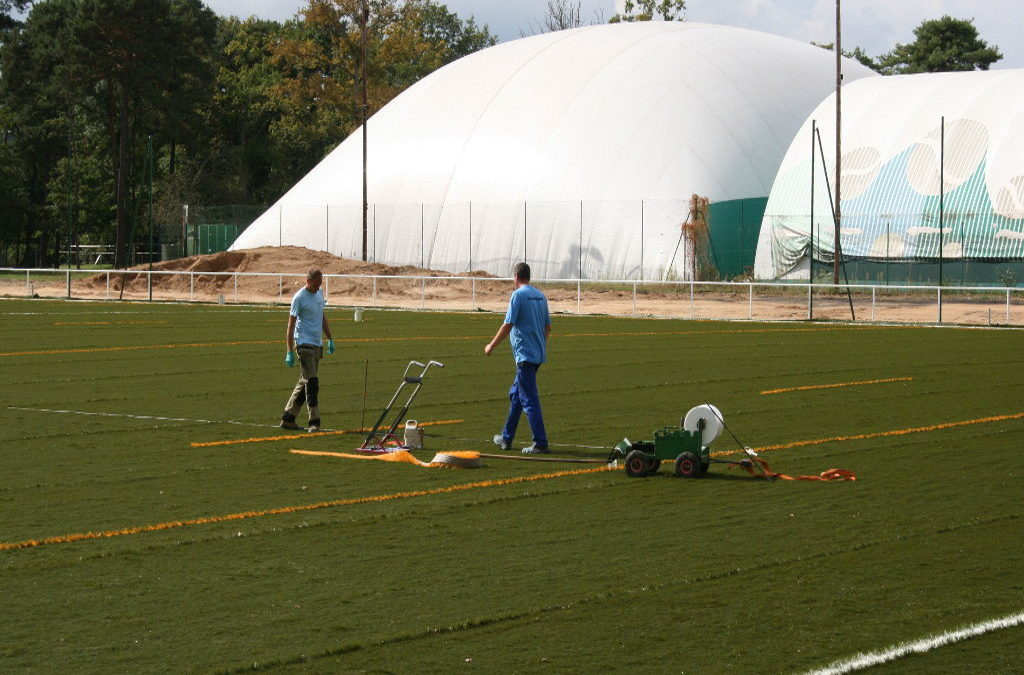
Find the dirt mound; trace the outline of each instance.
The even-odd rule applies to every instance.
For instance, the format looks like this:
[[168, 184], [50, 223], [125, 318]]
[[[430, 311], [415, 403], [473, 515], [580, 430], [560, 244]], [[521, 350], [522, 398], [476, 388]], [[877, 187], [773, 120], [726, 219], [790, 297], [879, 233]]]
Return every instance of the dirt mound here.
[[[486, 272], [478, 271], [455, 275], [445, 271], [427, 269], [409, 265], [397, 266], [366, 262], [339, 257], [327, 252], [292, 246], [281, 246], [229, 251], [187, 257], [154, 263], [151, 269], [155, 272], [191, 272], [192, 274], [171, 275], [157, 274], [153, 276], [153, 285], [162, 292], [179, 294], [191, 297], [221, 293], [238, 288], [241, 282], [248, 292], [272, 297], [283, 293], [285, 288], [293, 290], [302, 284], [302, 279], [276, 280], [270, 277], [247, 278], [240, 282], [235, 279], [233, 273], [253, 273], [275, 275], [304, 275], [309, 269], [318, 268], [326, 275], [420, 276], [440, 278], [455, 276], [495, 278]], [[120, 292], [122, 284], [126, 290], [138, 292], [147, 290], [147, 275], [132, 272], [147, 272], [150, 268], [149, 263], [128, 268], [128, 273], [98, 273], [75, 285], [94, 290], [106, 289], [109, 281], [111, 289]], [[354, 292], [367, 284], [364, 280], [336, 280], [331, 287], [340, 291]], [[382, 283], [381, 291], [386, 289], [386, 283]]]

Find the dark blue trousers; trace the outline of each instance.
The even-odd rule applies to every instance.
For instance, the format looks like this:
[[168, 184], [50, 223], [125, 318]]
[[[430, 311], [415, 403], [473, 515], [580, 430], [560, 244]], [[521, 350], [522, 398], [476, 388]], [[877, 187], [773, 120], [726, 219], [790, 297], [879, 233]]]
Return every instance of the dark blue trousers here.
[[521, 414], [525, 412], [532, 431], [533, 441], [540, 447], [547, 447], [548, 441], [544, 425], [536, 378], [540, 364], [524, 362], [517, 364], [517, 371], [515, 379], [509, 391], [510, 405], [507, 418], [501, 436], [510, 441], [514, 438]]

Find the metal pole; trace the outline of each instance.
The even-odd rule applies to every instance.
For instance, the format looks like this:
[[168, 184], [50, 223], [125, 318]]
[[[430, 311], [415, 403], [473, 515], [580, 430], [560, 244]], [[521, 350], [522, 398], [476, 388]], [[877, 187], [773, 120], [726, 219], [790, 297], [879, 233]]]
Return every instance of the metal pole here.
[[810, 224], [811, 244], [809, 260], [808, 312], [808, 320], [813, 320], [813, 286], [814, 278], [813, 274], [814, 268], [815, 235], [814, 222], [814, 200], [816, 155], [815, 148], [815, 137], [817, 132], [816, 123], [816, 118], [812, 122], [811, 147], [811, 175], [810, 214]]
[[[944, 115], [940, 119], [940, 171], [939, 234], [939, 278], [938, 285], [943, 286], [943, 256], [944, 234]], [[941, 322], [941, 305], [940, 307], [940, 324]]]
[[639, 278], [643, 280], [644, 252], [644, 200], [641, 198], [640, 207], [641, 205], [640, 214], [640, 259]]
[[425, 259], [425, 246], [424, 223], [424, 205], [421, 201], [421, 263], [420, 267], [424, 269], [425, 265], [424, 261]]
[[368, 244], [367, 214], [368, 210], [367, 199], [368, 190], [367, 167], [367, 112], [368, 114], [366, 71], [366, 35], [368, 19], [368, 6], [366, 0], [360, 0], [360, 40], [361, 44], [360, 69], [361, 101], [362, 153], [362, 261], [367, 262]]
[[[472, 243], [472, 203], [470, 200], [469, 205], [469, 271], [472, 271], [473, 267], [472, 262], [472, 254], [473, 250]], [[475, 281], [474, 283], [474, 303], [475, 301]]]
[[835, 214], [833, 284], [838, 284], [839, 278], [840, 236], [841, 210], [841, 180], [842, 168], [841, 145], [841, 109], [842, 58], [841, 41], [841, 15], [840, 0], [836, 0], [836, 42], [835, 46], [836, 62], [836, 124], [835, 155], [836, 159], [834, 172], [835, 180]]
[[152, 191], [153, 177], [153, 154], [152, 137], [150, 134], [147, 138], [148, 191], [148, 199], [149, 203], [148, 216], [149, 242], [149, 263], [148, 288], [148, 297], [149, 301], [153, 301], [152, 292], [152, 275], [154, 251], [153, 195]]

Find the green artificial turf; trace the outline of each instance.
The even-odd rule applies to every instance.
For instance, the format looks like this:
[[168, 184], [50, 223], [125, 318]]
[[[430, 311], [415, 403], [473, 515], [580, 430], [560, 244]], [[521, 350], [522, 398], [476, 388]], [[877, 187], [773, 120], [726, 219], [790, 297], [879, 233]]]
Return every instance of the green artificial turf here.
[[[714, 441], [713, 452], [759, 447], [775, 471], [799, 476], [837, 467], [855, 472], [857, 482], [767, 482], [722, 464], [700, 479], [677, 479], [666, 464], [657, 476], [635, 479], [600, 465], [487, 459], [480, 470], [428, 469], [406, 464], [293, 454], [290, 449], [349, 453], [362, 439], [357, 433], [217, 445], [192, 445], [286, 435], [274, 426], [298, 372], [283, 365], [285, 308], [7, 300], [0, 305], [0, 559], [0, 672], [232, 672], [260, 668], [288, 672], [797, 672], [1024, 610], [1020, 448], [1024, 445], [1024, 354], [1021, 331], [790, 323], [700, 322], [557, 316], [539, 384], [554, 457], [603, 459], [620, 439], [644, 440], [706, 400], [721, 409], [730, 430]], [[502, 321], [500, 315], [366, 311], [357, 323], [348, 309], [328, 310], [339, 349], [321, 363], [321, 410], [325, 427], [349, 431], [375, 421], [410, 360], [445, 362], [429, 373], [408, 417], [430, 423], [423, 461], [444, 450], [498, 451], [489, 441], [503, 421], [513, 369], [507, 343], [487, 358], [482, 350]], [[1011, 672], [1024, 646], [1020, 625], [882, 665], [881, 672]], [[530, 443], [525, 418], [515, 447]]]

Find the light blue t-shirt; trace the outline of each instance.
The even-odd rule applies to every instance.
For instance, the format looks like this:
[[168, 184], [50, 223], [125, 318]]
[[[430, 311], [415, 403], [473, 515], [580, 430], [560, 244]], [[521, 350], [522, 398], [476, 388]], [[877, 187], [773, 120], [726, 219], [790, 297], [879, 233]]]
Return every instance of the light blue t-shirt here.
[[516, 364], [524, 362], [540, 364], [546, 361], [546, 343], [545, 328], [551, 324], [547, 301], [542, 292], [530, 285], [522, 285], [512, 293], [504, 322], [513, 326], [510, 335], [510, 341]]
[[322, 333], [323, 311], [325, 303], [322, 289], [318, 289], [314, 294], [310, 292], [303, 286], [293, 296], [289, 315], [297, 317], [294, 333], [295, 345], [306, 344], [322, 346]]

